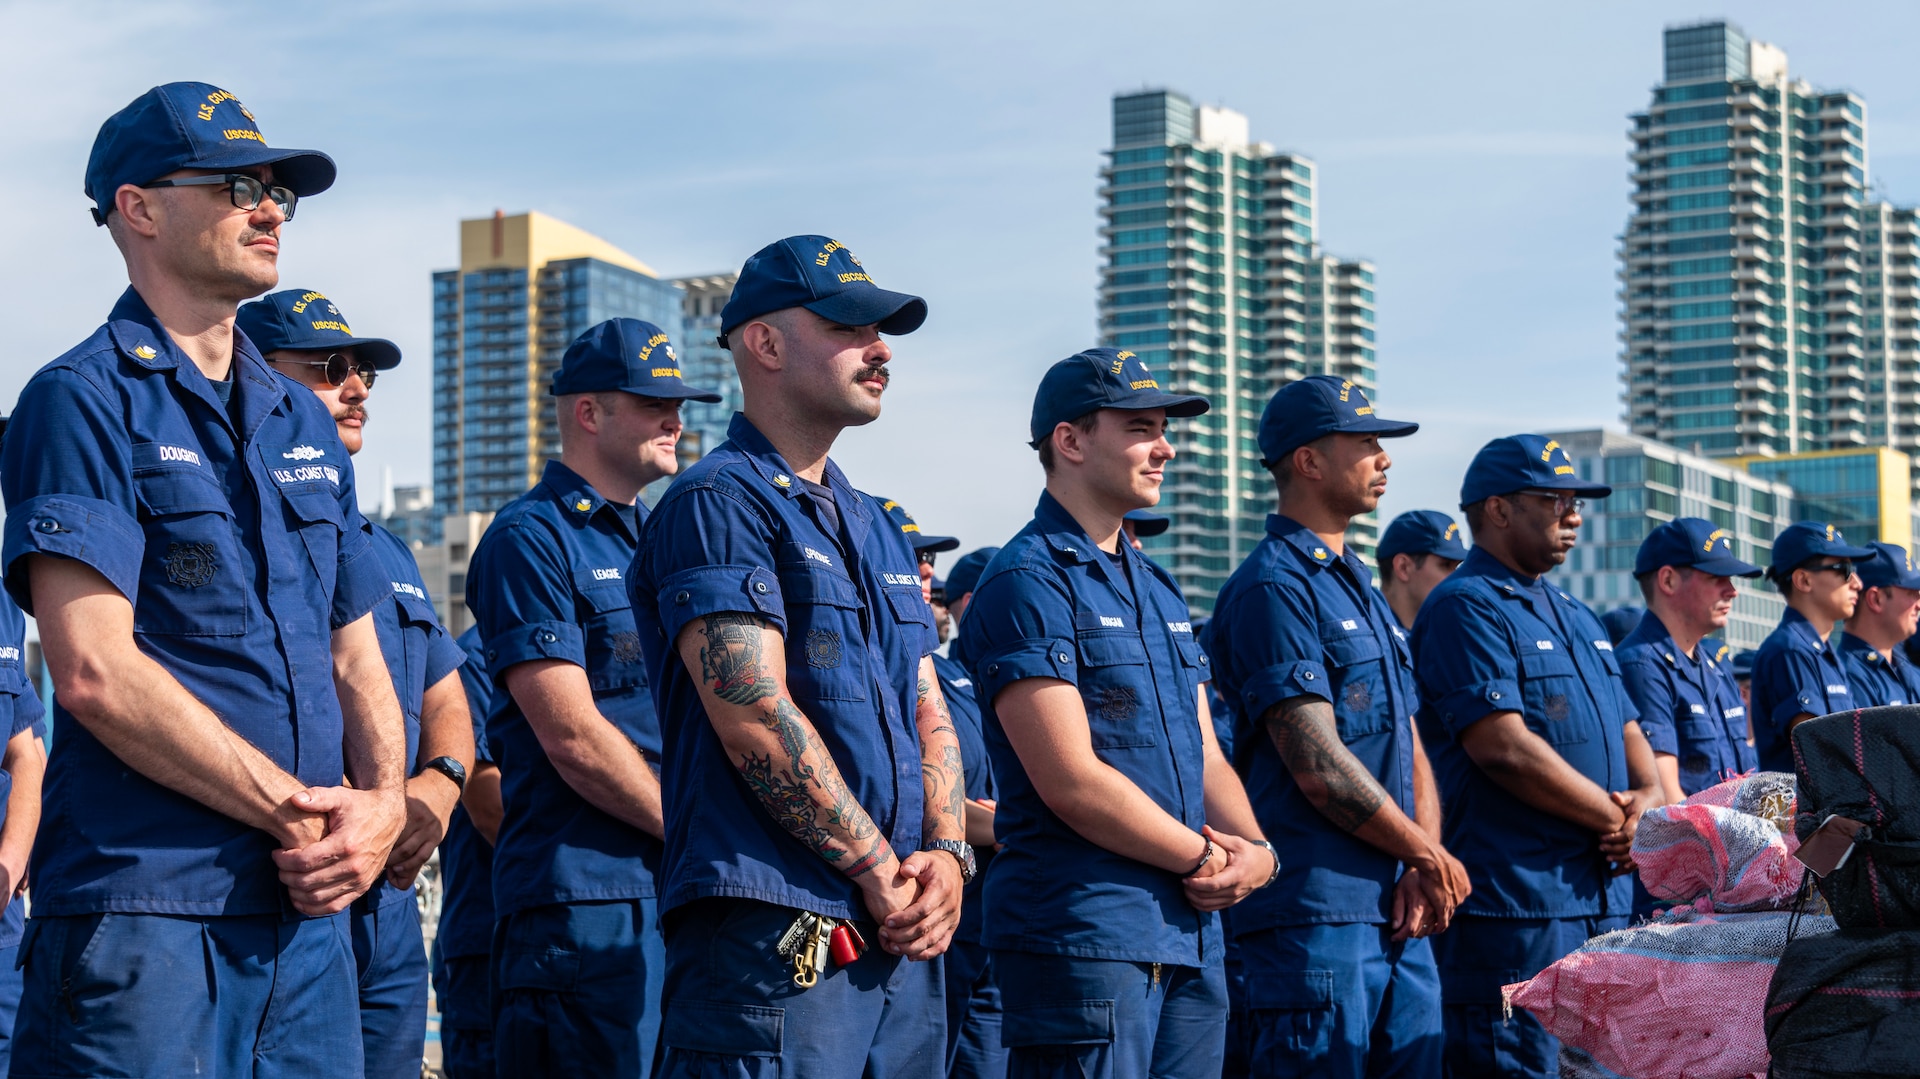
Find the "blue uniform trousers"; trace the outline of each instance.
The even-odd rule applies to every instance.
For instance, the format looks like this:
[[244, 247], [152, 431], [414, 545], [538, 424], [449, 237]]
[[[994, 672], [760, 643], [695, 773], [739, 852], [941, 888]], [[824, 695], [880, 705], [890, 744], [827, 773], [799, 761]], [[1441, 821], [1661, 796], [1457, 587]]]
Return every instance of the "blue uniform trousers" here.
[[1002, 990], [1004, 1044], [1009, 1048], [1009, 1079], [1128, 1079], [1150, 1076], [1160, 1079], [1212, 1079], [1222, 1073], [1227, 999], [1223, 965], [1196, 967], [997, 950], [992, 951], [993, 967]]
[[440, 1014], [441, 1069], [447, 1079], [493, 1079], [496, 1069], [493, 1047], [492, 1010], [489, 994], [489, 957], [484, 955], [463, 956], [448, 960], [439, 954], [440, 940], [437, 936], [433, 961], [433, 987]]
[[1243, 1049], [1250, 1076], [1289, 1077], [1437, 1079], [1441, 1072], [1443, 1030], [1439, 979], [1430, 943], [1423, 939], [1394, 943], [1390, 926], [1365, 922], [1272, 928], [1239, 937], [1247, 997]]
[[23, 992], [24, 980], [17, 962], [20, 950], [17, 946], [0, 948], [0, 1079], [5, 1079], [9, 1072], [12, 1047], [12, 1036]]
[[823, 969], [815, 986], [802, 990], [794, 984], [792, 963], [776, 954], [778, 940], [799, 913], [793, 909], [746, 899], [701, 899], [677, 908], [669, 918], [661, 1079], [754, 1079], [801, 1076], [811, 1079], [862, 1079], [863, 1075], [899, 1079], [937, 1079], [944, 1074], [946, 1051], [943, 958], [915, 963], [883, 951], [877, 943], [877, 928], [867, 923], [858, 928], [871, 946], [853, 965]]
[[30, 918], [24, 943], [24, 988], [14, 1043], [12, 1074], [19, 1076], [206, 1076], [215, 1079], [301, 1079], [314, 1075], [362, 1077], [353, 954], [345, 912], [327, 918], [283, 918], [278, 915], [204, 917], [116, 913]]
[[650, 1074], [658, 1040], [663, 962], [654, 898], [541, 905], [496, 920], [491, 960], [496, 1068], [502, 1079], [564, 1075], [615, 1075], [642, 1078]]
[[410, 894], [404, 900], [390, 901], [375, 909], [364, 896], [350, 907], [350, 927], [358, 980], [360, 1023], [366, 1079], [418, 1079], [423, 1058], [428, 999], [428, 975], [424, 939], [417, 906]]
[[990, 952], [978, 943], [955, 940], [944, 956], [948, 1052], [947, 1069], [948, 1079], [1004, 1079], [1007, 1070], [1006, 1053], [1001, 1040], [1002, 1011], [1000, 993], [993, 974]]
[[1497, 1076], [1557, 1079], [1560, 1044], [1531, 1014], [1516, 1008], [1510, 1020], [1503, 1016], [1501, 987], [1530, 978], [1597, 935], [1626, 927], [1629, 919], [1624, 915], [1559, 919], [1521, 919], [1457, 916], [1447, 932], [1435, 939], [1434, 951], [1441, 975], [1446, 1044], [1444, 1073], [1451, 1079], [1480, 1079]]
[[1233, 934], [1230, 908], [1222, 913], [1222, 924], [1226, 934], [1224, 968], [1227, 991], [1227, 1020], [1225, 1050], [1222, 1079], [1246, 1079], [1251, 1074], [1246, 1055], [1246, 980], [1239, 945]]

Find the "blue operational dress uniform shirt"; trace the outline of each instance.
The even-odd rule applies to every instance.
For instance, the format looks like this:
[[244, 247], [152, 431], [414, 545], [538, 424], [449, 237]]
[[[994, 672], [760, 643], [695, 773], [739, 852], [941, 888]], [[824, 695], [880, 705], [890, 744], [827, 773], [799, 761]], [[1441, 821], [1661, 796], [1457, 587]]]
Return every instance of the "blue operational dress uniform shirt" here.
[[1842, 630], [1839, 635], [1839, 653], [1854, 707], [1920, 704], [1920, 673], [1899, 648], [1892, 649], [1891, 656], [1884, 656], [1869, 643]]
[[[495, 1071], [492, 1043], [492, 1020], [487, 968], [494, 920], [492, 885], [493, 846], [477, 829], [463, 802], [454, 810], [440, 848], [443, 895], [440, 919], [434, 945], [435, 993], [441, 1017], [442, 1067], [449, 1079], [493, 1079]], [[459, 671], [473, 725], [476, 764], [495, 764], [485, 730], [494, 690], [485, 663], [479, 629], [475, 625], [455, 640], [466, 656]]]
[[[975, 847], [977, 874], [964, 888], [960, 922], [945, 958], [949, 1079], [996, 1079], [1006, 1073], [1006, 1053], [1000, 1042], [1001, 1007], [998, 986], [992, 975], [990, 954], [981, 941], [984, 871], [994, 855], [993, 846]], [[993, 801], [998, 799], [985, 744], [983, 725], [970, 671], [956, 658], [935, 654], [933, 660], [960, 746], [967, 798], [974, 801]], [[948, 652], [959, 650], [955, 641]]]
[[1282, 701], [1309, 696], [1331, 704], [1339, 739], [1409, 819], [1415, 818], [1413, 715], [1418, 705], [1410, 653], [1387, 601], [1374, 589], [1366, 564], [1350, 548], [1336, 555], [1313, 530], [1276, 513], [1267, 519], [1267, 534], [1221, 589], [1206, 637], [1217, 684], [1243, 721], [1247, 791], [1264, 834], [1285, 855], [1278, 878], [1231, 909], [1247, 986], [1246, 1053], [1253, 1075], [1291, 1075], [1318, 1068], [1336, 1076], [1366, 1076], [1370, 1054], [1388, 1053], [1409, 1074], [1438, 1071], [1441, 1033], [1437, 976], [1428, 940], [1390, 941], [1391, 900], [1403, 867], [1398, 859], [1334, 824], [1307, 799], [1268, 735], [1262, 717]]
[[1480, 771], [1457, 739], [1465, 729], [1495, 712], [1514, 711], [1575, 770], [1608, 792], [1630, 789], [1622, 727], [1637, 718], [1605, 630], [1590, 610], [1550, 583], [1520, 575], [1476, 545], [1460, 568], [1433, 589], [1417, 618], [1412, 639], [1421, 704], [1419, 719], [1444, 809], [1443, 843], [1466, 867], [1474, 889], [1434, 948], [1442, 979], [1448, 1067], [1455, 1074], [1557, 1075], [1557, 1042], [1529, 1016], [1502, 1017], [1500, 986], [1530, 977], [1588, 936], [1625, 925], [1632, 901], [1630, 877], [1612, 877], [1595, 833], [1524, 803]]
[[[418, 1075], [423, 1052], [428, 990], [426, 953], [414, 888], [396, 889], [382, 877], [351, 908], [353, 942], [358, 972], [362, 1039], [367, 1076], [412, 1079]], [[406, 758], [409, 775], [417, 771], [424, 691], [458, 669], [465, 656], [438, 620], [412, 552], [405, 543], [377, 523], [371, 526], [375, 551], [391, 589], [392, 601], [374, 608], [374, 625], [406, 722]]]
[[1102, 551], [1051, 494], [1042, 493], [1033, 520], [995, 555], [969, 603], [960, 633], [973, 668], [999, 800], [995, 829], [1003, 848], [986, 873], [984, 943], [991, 949], [1005, 1008], [1003, 1036], [1017, 1074], [1025, 1051], [1072, 1045], [1083, 1067], [1098, 1074], [1217, 1074], [1221, 1065], [1226, 1005], [1220, 918], [1188, 904], [1179, 875], [1108, 850], [1086, 839], [1046, 806], [1013, 748], [993, 700], [1010, 684], [1032, 678], [1056, 679], [1075, 686], [1084, 704], [1093, 752], [1196, 834], [1205, 823], [1204, 788], [1205, 754], [1197, 707], [1199, 686], [1210, 676], [1183, 595], [1168, 573], [1122, 542], [1115, 556]]
[[1775, 630], [1766, 638], [1755, 656], [1750, 691], [1755, 748], [1762, 770], [1794, 772], [1794, 761], [1788, 735], [1790, 721], [1799, 714], [1821, 716], [1857, 707], [1838, 653], [1799, 611], [1787, 608]]
[[[8, 710], [7, 740], [31, 729], [37, 738], [45, 739], [44, 709], [35, 689], [26, 676], [23, 663], [25, 625], [21, 611], [8, 596], [0, 592], [0, 706]], [[25, 904], [17, 892], [5, 899], [4, 913], [0, 913], [0, 1076], [6, 1076], [10, 1061], [14, 1025], [25, 983], [17, 959], [24, 932]], [[12, 782], [11, 774], [0, 770], [0, 827], [4, 826]]]
[[477, 618], [495, 688], [487, 738], [501, 771], [504, 816], [494, 851], [493, 892], [496, 920], [492, 959], [497, 1064], [504, 1074], [533, 1073], [560, 1067], [602, 1067], [619, 1074], [645, 1074], [657, 1042], [661, 967], [655, 898], [661, 841], [593, 806], [570, 786], [551, 762], [506, 681], [507, 670], [523, 661], [560, 660], [584, 669], [596, 709], [657, 769], [662, 739], [624, 579], [638, 541], [643, 507], [611, 504], [566, 465], [550, 459], [538, 485], [500, 511], [475, 550], [468, 577], [468, 603]]
[[1746, 711], [1731, 669], [1714, 657], [1719, 645], [1712, 637], [1697, 642], [1693, 658], [1678, 648], [1660, 618], [1651, 609], [1616, 649], [1624, 684], [1638, 712], [1640, 725], [1653, 751], [1675, 756], [1683, 793], [1690, 795], [1758, 767], [1754, 749], [1746, 743]]
[[[130, 288], [95, 335], [38, 372], [24, 390], [0, 455], [0, 485], [7, 502], [4, 553], [7, 589], [26, 606], [31, 599], [24, 555], [37, 553], [81, 561], [132, 601], [134, 644], [276, 765], [312, 787], [342, 783], [344, 725], [333, 678], [331, 634], [389, 599], [390, 589], [356, 504], [352, 468], [331, 417], [309, 390], [271, 371], [242, 333], [235, 333], [229, 405]], [[263, 1052], [288, 1069], [358, 1074], [359, 1047], [350, 1022], [356, 1003], [345, 915], [295, 920], [273, 861], [277, 839], [162, 786], [128, 768], [55, 701], [58, 737], [49, 760], [41, 830], [32, 865], [36, 924], [24, 946], [28, 994], [20, 1029], [48, 1040], [17, 1041], [15, 1065], [25, 1071], [143, 1066], [159, 1071], [189, 1067], [176, 1053], [226, 1069]], [[175, 977], [140, 977], [141, 961], [183, 954], [212, 982], [202, 991]], [[55, 1006], [61, 985], [97, 979], [86, 1009]], [[275, 984], [304, 986], [298, 1005], [270, 996]], [[105, 913], [171, 916], [100, 922]]]
[[680, 476], [655, 508], [629, 581], [666, 736], [666, 840], [661, 902], [669, 927], [663, 1074], [709, 1075], [703, 1068], [737, 1067], [742, 1058], [777, 1058], [783, 1073], [809, 1075], [940, 1074], [946, 1055], [939, 962], [908, 963], [873, 946], [852, 966], [822, 971], [815, 986], [799, 991], [772, 946], [800, 911], [871, 922], [857, 884], [772, 819], [719, 739], [674, 643], [690, 622], [720, 613], [747, 614], [763, 620], [783, 637], [788, 695], [813, 725], [856, 799], [901, 858], [921, 848], [925, 796], [916, 714], [919, 663], [938, 645], [911, 545], [874, 500], [857, 492], [830, 460], [816, 494], [744, 415], [735, 414], [725, 442]]

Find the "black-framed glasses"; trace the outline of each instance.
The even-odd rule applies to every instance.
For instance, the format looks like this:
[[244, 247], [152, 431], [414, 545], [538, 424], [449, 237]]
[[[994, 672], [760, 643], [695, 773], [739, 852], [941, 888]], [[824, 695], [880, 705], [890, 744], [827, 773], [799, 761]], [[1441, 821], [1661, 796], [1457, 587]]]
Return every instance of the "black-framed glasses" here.
[[1851, 561], [1842, 561], [1838, 562], [1822, 564], [1806, 567], [1812, 571], [1817, 572], [1826, 571], [1833, 572], [1844, 579], [1849, 578], [1855, 573], [1856, 567]]
[[1570, 512], [1583, 512], [1587, 504], [1586, 499], [1564, 492], [1535, 489], [1524, 489], [1514, 493], [1547, 499], [1553, 502], [1555, 517], [1564, 517]]
[[270, 185], [251, 175], [240, 173], [220, 175], [168, 180], [158, 180], [137, 186], [144, 188], [207, 186], [229, 186], [229, 198], [235, 208], [250, 211], [256, 210], [264, 199], [270, 199], [281, 209], [284, 219], [292, 220], [299, 197], [290, 189], [280, 185]]
[[928, 549], [916, 552], [919, 565], [931, 567], [935, 565], [937, 553]]
[[366, 388], [371, 388], [377, 378], [377, 370], [372, 361], [364, 359], [352, 360], [343, 353], [331, 353], [321, 360], [276, 359], [275, 363], [288, 363], [324, 369], [324, 376], [331, 387], [343, 386], [350, 374], [357, 374]]

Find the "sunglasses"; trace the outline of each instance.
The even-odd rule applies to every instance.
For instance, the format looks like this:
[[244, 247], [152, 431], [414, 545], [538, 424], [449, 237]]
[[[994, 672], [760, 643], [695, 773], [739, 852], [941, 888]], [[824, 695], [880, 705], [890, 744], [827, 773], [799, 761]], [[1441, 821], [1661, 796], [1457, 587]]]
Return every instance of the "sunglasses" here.
[[1814, 572], [1828, 571], [1833, 572], [1843, 578], [1851, 577], [1855, 572], [1855, 565], [1849, 561], [1838, 562], [1805, 567]]
[[215, 186], [229, 186], [229, 198], [235, 208], [250, 211], [256, 210], [264, 199], [269, 199], [279, 206], [286, 221], [294, 217], [298, 197], [288, 187], [268, 184], [251, 175], [237, 173], [221, 175], [169, 180], [156, 180], [139, 186], [146, 189], [172, 187]]
[[1570, 512], [1578, 513], [1583, 512], [1587, 504], [1586, 500], [1568, 493], [1533, 489], [1525, 489], [1514, 493], [1528, 496], [1551, 500], [1553, 504], [1555, 516], [1564, 517]]
[[919, 551], [917, 555], [918, 564], [931, 567], [935, 565], [937, 554], [932, 551]]
[[377, 371], [372, 361], [364, 359], [350, 360], [345, 354], [333, 353], [320, 360], [277, 360], [273, 362], [293, 364], [324, 369], [324, 375], [329, 385], [335, 387], [343, 386], [350, 374], [357, 374], [365, 387], [371, 389], [377, 377]]

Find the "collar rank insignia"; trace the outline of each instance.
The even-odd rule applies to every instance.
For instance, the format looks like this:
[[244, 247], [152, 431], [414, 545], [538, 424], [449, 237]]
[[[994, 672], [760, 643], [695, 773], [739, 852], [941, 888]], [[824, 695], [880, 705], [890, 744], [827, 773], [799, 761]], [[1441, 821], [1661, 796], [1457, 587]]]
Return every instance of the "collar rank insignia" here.
[[581, 498], [575, 502], [573, 508], [578, 512], [586, 513], [593, 507], [591, 501], [585, 498]]
[[143, 343], [134, 347], [132, 351], [135, 356], [142, 360], [153, 360], [157, 355], [157, 351], [149, 344]]
[[791, 478], [784, 474], [776, 474], [773, 478], [773, 482], [777, 485], [783, 488], [789, 488], [791, 485]]

